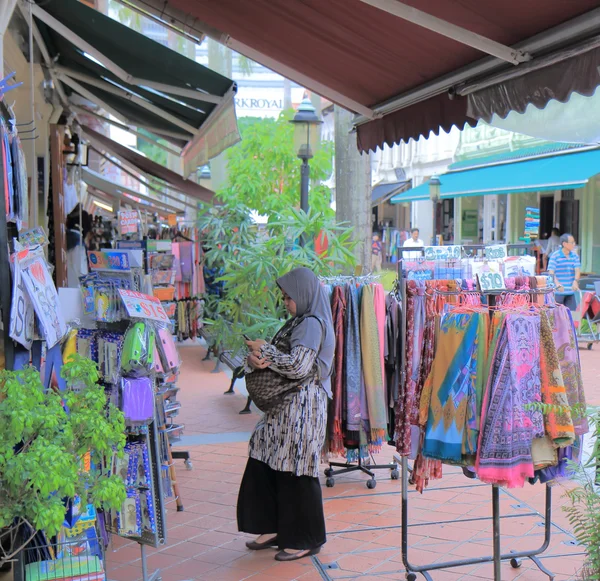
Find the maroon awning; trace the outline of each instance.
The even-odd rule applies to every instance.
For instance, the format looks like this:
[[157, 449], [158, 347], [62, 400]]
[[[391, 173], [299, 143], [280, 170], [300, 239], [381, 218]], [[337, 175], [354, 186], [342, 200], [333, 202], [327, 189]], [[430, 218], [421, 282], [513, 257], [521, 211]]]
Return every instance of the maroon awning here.
[[208, 203], [213, 203], [214, 192], [190, 180], [185, 179], [179, 174], [120, 144], [106, 136], [84, 125], [83, 131], [91, 140], [106, 150], [123, 159], [142, 171], [164, 181], [175, 189], [196, 200]]
[[[194, 18], [186, 20], [209, 35], [337, 103], [363, 116], [358, 125], [358, 145], [363, 151], [413, 138], [474, 121], [467, 116], [467, 98], [455, 95], [454, 86], [489, 75], [519, 67], [458, 41], [408, 21], [371, 4], [373, 0], [169, 0], [164, 5]], [[401, 0], [401, 4], [411, 7], [508, 47], [523, 47], [535, 60], [544, 55], [590, 38], [600, 32], [600, 0]], [[560, 25], [565, 33], [550, 36], [549, 32]], [[571, 20], [579, 17], [583, 24]], [[393, 7], [394, 1], [387, 0], [388, 5]]]

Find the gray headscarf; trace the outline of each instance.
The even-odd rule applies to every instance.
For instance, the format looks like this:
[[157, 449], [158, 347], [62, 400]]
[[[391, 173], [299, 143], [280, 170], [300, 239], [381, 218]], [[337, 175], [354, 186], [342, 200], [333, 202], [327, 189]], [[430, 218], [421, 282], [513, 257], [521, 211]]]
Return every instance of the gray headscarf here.
[[313, 316], [321, 321], [310, 319], [294, 328], [291, 338], [291, 347], [302, 346], [312, 349], [318, 353], [317, 357], [319, 366], [321, 380], [323, 387], [331, 398], [330, 376], [333, 363], [335, 347], [335, 339], [331, 309], [325, 290], [313, 272], [307, 268], [299, 267], [276, 280], [278, 285], [296, 304], [297, 308], [296, 317]]

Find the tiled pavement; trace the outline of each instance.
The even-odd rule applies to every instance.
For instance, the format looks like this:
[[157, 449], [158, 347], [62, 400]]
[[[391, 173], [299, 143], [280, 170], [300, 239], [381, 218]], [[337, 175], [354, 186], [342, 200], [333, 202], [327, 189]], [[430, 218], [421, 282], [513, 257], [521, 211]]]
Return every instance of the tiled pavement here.
[[[377, 488], [369, 491], [365, 485], [366, 477], [354, 475], [338, 477], [334, 488], [323, 487], [329, 541], [317, 557], [290, 563], [276, 563], [273, 550], [250, 552], [243, 546], [248, 537], [237, 531], [235, 516], [237, 493], [247, 454], [247, 440], [257, 416], [239, 416], [246, 400], [242, 394], [223, 396], [229, 381], [224, 373], [213, 374], [214, 363], [200, 361], [205, 351], [196, 346], [182, 347], [181, 397], [183, 408], [180, 418], [186, 425], [186, 439], [181, 444], [192, 453], [193, 471], [186, 471], [182, 463], [177, 461], [177, 474], [185, 507], [185, 512], [176, 512], [172, 502], [167, 509], [168, 543], [158, 550], [148, 550], [149, 570], [160, 568], [163, 581], [205, 580], [209, 581], [263, 581], [375, 580], [384, 581], [405, 579], [401, 550], [401, 483], [391, 480], [385, 471], [379, 472]], [[409, 561], [414, 565], [490, 555], [492, 548], [491, 509], [491, 487], [466, 479], [459, 470], [445, 467], [445, 477], [421, 495], [410, 489]], [[503, 552], [535, 549], [543, 544], [544, 486], [536, 485], [516, 490], [502, 491], [500, 497], [501, 514], [509, 516], [501, 524]], [[582, 561], [581, 548], [576, 545], [561, 507], [564, 491], [560, 486], [553, 489], [552, 537], [549, 548], [541, 557], [542, 564], [555, 573], [557, 581], [574, 579]], [[108, 578], [112, 581], [135, 581], [141, 578], [140, 547], [121, 539], [115, 539], [108, 555]], [[491, 580], [493, 575], [491, 563], [430, 572], [432, 580]], [[600, 404], [600, 382], [595, 352], [581, 352], [586, 389], [590, 404]], [[502, 566], [502, 580], [535, 581], [549, 579], [529, 560], [525, 560], [517, 570], [506, 561]], [[389, 448], [376, 457], [379, 462], [391, 460], [392, 452]], [[450, 524], [445, 522], [457, 518], [468, 519], [463, 523]]]

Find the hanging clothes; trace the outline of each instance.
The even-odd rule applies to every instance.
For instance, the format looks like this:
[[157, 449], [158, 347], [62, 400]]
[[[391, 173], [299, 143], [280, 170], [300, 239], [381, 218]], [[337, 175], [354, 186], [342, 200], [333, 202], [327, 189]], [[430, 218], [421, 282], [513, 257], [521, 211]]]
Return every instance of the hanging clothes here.
[[345, 337], [344, 328], [344, 322], [346, 314], [346, 299], [344, 289], [340, 286], [335, 286], [332, 292], [332, 306], [333, 322], [336, 341], [333, 373], [332, 382], [332, 399], [330, 404], [329, 425], [329, 448], [332, 453], [337, 454], [343, 454], [344, 450], [343, 423], [343, 410], [344, 398], [343, 394], [344, 374]]
[[346, 307], [344, 353], [345, 365], [343, 370], [345, 389], [344, 411], [345, 435], [347, 444], [358, 446], [360, 438], [361, 420], [361, 393], [363, 382], [362, 360], [360, 338], [359, 297], [357, 286], [349, 283], [345, 288]]
[[541, 401], [539, 317], [534, 315], [509, 315], [505, 319], [505, 323], [499, 338], [493, 360], [493, 368], [482, 412], [481, 432], [475, 468], [480, 481], [512, 487], [523, 486], [526, 479], [535, 476], [532, 455], [532, 440], [544, 436], [543, 416], [539, 409], [531, 409], [528, 405]]
[[589, 432], [589, 427], [586, 416], [586, 403], [581, 374], [581, 369], [578, 349], [574, 326], [570, 311], [563, 305], [559, 305], [548, 311], [548, 316], [554, 338], [563, 379], [569, 403], [576, 436]]
[[363, 365], [363, 372], [368, 410], [369, 427], [371, 444], [374, 450], [378, 450], [387, 436], [387, 428], [385, 390], [383, 376], [383, 367], [378, 325], [375, 307], [375, 300], [376, 290], [373, 285], [363, 286], [360, 316], [361, 349]]

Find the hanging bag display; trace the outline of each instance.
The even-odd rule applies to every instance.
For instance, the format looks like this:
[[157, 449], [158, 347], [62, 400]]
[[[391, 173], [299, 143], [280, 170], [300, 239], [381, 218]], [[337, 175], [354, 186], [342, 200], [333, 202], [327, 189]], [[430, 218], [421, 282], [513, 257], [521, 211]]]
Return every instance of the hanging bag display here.
[[[272, 411], [285, 401], [285, 399], [311, 380], [318, 376], [319, 372], [318, 364], [316, 360], [310, 375], [300, 379], [291, 379], [281, 375], [269, 368], [254, 370], [245, 376], [246, 386], [249, 396], [255, 405], [263, 412]], [[280, 335], [276, 335], [272, 343], [278, 350], [285, 354], [291, 354], [291, 336], [293, 329], [306, 319], [311, 317], [301, 317]], [[322, 347], [324, 336], [323, 323], [316, 317], [312, 317], [320, 322], [322, 329], [320, 351]]]
[[130, 326], [125, 335], [121, 360], [121, 368], [124, 375], [134, 377], [148, 376], [152, 373], [154, 365], [155, 339], [155, 332], [152, 326], [146, 322], [139, 321]]

